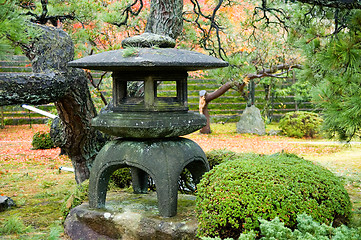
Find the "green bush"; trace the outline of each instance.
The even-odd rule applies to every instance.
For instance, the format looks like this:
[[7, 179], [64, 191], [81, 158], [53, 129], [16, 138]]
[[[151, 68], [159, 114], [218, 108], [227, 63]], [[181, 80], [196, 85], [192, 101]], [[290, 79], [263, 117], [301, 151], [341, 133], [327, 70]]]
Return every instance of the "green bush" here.
[[[233, 152], [228, 150], [213, 150], [211, 151], [206, 153], [206, 156], [208, 160], [211, 169], [215, 166], [219, 164], [235, 157], [236, 153]], [[181, 193], [188, 194], [194, 194], [197, 190], [196, 186], [194, 184], [192, 176], [190, 172], [186, 169], [184, 169], [180, 176], [178, 183], [179, 187], [178, 189]]]
[[336, 226], [348, 222], [351, 214], [351, 205], [349, 197], [342, 184], [336, 176], [329, 171], [311, 162], [290, 154], [276, 154], [268, 156], [262, 156], [254, 154], [250, 154], [223, 163], [213, 168], [210, 172], [206, 173], [198, 186], [197, 201], [197, 216], [199, 224], [199, 236], [219, 237], [224, 238], [229, 237], [238, 238], [242, 232], [254, 231], [259, 232], [259, 218], [271, 220], [277, 217], [284, 223], [286, 227], [295, 228], [297, 215], [303, 213], [309, 214], [317, 221], [328, 224], [332, 223]]
[[211, 169], [217, 165], [219, 165], [219, 164], [234, 158], [237, 154], [237, 153], [224, 149], [222, 150], [213, 150], [206, 153], [206, 156], [210, 166], [210, 170]]
[[36, 132], [33, 136], [32, 143], [33, 149], [47, 149], [54, 148], [54, 144], [50, 136], [50, 133], [49, 133], [42, 131], [38, 131], [40, 132]]
[[132, 179], [131, 176], [130, 169], [128, 168], [121, 168], [117, 170], [112, 174], [110, 181], [112, 181], [117, 187], [121, 188], [125, 188], [130, 187]]
[[[278, 217], [270, 221], [260, 219], [260, 227], [261, 231], [259, 239], [264, 240], [308, 240], [356, 240], [361, 239], [361, 229], [349, 228], [345, 225], [335, 228], [331, 226], [325, 224], [321, 224], [313, 220], [312, 217], [305, 214], [300, 214], [297, 218], [297, 228], [293, 231], [289, 228], [285, 227], [283, 222], [280, 221]], [[241, 234], [238, 240], [252, 240], [256, 239], [256, 234], [252, 231], [248, 233]], [[203, 237], [202, 240], [220, 240], [220, 238], [215, 238]], [[229, 240], [233, 240], [231, 237]]]
[[290, 112], [285, 115], [279, 122], [279, 126], [283, 133], [284, 134], [289, 137], [295, 137], [299, 138], [308, 137], [312, 138], [316, 136], [319, 132], [322, 120], [316, 113], [300, 111], [295, 112]]

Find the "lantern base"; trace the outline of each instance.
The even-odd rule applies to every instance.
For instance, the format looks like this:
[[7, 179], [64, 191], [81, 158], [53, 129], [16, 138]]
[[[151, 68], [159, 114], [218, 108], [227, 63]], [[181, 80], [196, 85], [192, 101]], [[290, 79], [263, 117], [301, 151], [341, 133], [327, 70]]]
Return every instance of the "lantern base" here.
[[89, 204], [90, 208], [104, 208], [106, 199], [107, 187], [111, 174], [118, 169], [124, 167], [130, 167], [132, 172], [132, 180], [133, 188], [135, 193], [146, 193], [148, 188], [148, 175], [151, 176], [156, 186], [159, 214], [163, 217], [170, 217], [175, 216], [177, 212], [178, 184], [179, 176], [185, 168], [191, 173], [193, 180], [195, 184], [199, 183], [202, 175], [209, 170], [209, 165], [205, 154], [198, 144], [188, 139], [179, 138], [151, 140], [146, 141], [125, 139], [115, 140], [108, 143], [104, 146], [97, 156], [92, 167], [89, 180]]

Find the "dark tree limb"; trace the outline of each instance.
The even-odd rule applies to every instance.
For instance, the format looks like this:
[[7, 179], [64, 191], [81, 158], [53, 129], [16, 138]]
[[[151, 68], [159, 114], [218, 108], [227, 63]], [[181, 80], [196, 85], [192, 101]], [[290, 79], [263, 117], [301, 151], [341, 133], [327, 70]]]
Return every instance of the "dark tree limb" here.
[[208, 104], [213, 100], [219, 97], [225, 93], [230, 89], [233, 87], [236, 87], [237, 91], [242, 92], [244, 88], [248, 83], [247, 81], [242, 82], [244, 83], [232, 82], [228, 82], [224, 84], [214, 92], [208, 93], [204, 90], [200, 91], [199, 108], [199, 112], [205, 116], [207, 120], [207, 122], [206, 126], [201, 129], [199, 133], [207, 134], [211, 133], [210, 122], [210, 115], [208, 109]]
[[[222, 46], [220, 34], [222, 30], [222, 28], [216, 20], [216, 15], [222, 4], [224, 0], [219, 0], [218, 3], [213, 10], [211, 15], [207, 15], [203, 13], [199, 4], [198, 0], [191, 0], [193, 7], [193, 12], [195, 15], [194, 23], [198, 29], [200, 29], [202, 33], [202, 37], [199, 42], [202, 47], [206, 50], [210, 52], [211, 55], [219, 57], [225, 61], [226, 53]], [[204, 18], [210, 22], [209, 29], [204, 28], [200, 22], [201, 18]], [[213, 31], [215, 31], [217, 41], [215, 44], [212, 38]]]
[[69, 83], [66, 78], [67, 77], [58, 72], [52, 72], [50, 73], [37, 73], [27, 74], [21, 73], [17, 74], [13, 73], [9, 74], [0, 74], [0, 106], [19, 104], [32, 104], [36, 105], [54, 102], [65, 95], [69, 88]]
[[[80, 183], [89, 178], [89, 170], [96, 155], [104, 143], [99, 133], [90, 127], [90, 122], [97, 114], [91, 98], [88, 86], [87, 78], [84, 71], [67, 67], [67, 63], [73, 59], [74, 53], [74, 46], [72, 41], [68, 34], [62, 30], [56, 28], [33, 24], [33, 26], [39, 29], [40, 35], [35, 39], [25, 48], [26, 54], [31, 60], [34, 73], [28, 74], [2, 74], [3, 78], [0, 78], [1, 83], [0, 88], [0, 99], [3, 98], [1, 105], [9, 105], [23, 103], [33, 104], [54, 102], [61, 120], [62, 130], [57, 132], [57, 135], [62, 135], [59, 145], [62, 149], [70, 158], [74, 167], [76, 182]], [[9, 97], [4, 98], [5, 94]]]
[[98, 83], [96, 84], [89, 70], [85, 70], [86, 75], [92, 86], [94, 87], [101, 98], [103, 103], [104, 103], [105, 106], [108, 105], [107, 101], [104, 95], [101, 91], [100, 89], [100, 85], [103, 79], [103, 77], [108, 73], [106, 72], [105, 72], [102, 74], [100, 79]]
[[[39, 15], [36, 14], [30, 11], [29, 11], [24, 15], [27, 15], [33, 17], [30, 21], [34, 23], [36, 23], [44, 25], [50, 22], [53, 26], [57, 27], [58, 25], [58, 21], [62, 22], [68, 19], [70, 20], [74, 20], [76, 17], [73, 15], [69, 14], [50, 16], [48, 14], [48, 0], [41, 0], [42, 10], [41, 14]], [[30, 7], [31, 10], [35, 9], [33, 8], [35, 7]], [[25, 6], [25, 8], [30, 8], [27, 6]]]
[[[280, 77], [295, 68], [302, 68], [302, 66], [297, 64], [293, 65], [289, 64], [279, 64], [272, 67], [268, 69], [263, 69], [259, 71], [255, 74], [247, 74], [244, 78], [242, 83], [234, 82], [235, 81], [228, 82], [224, 84], [218, 89], [214, 92], [208, 93], [204, 90], [200, 91], [199, 108], [199, 112], [207, 117], [207, 122], [206, 126], [199, 131], [204, 134], [208, 134], [211, 133], [210, 122], [210, 115], [208, 109], [208, 104], [213, 100], [221, 96], [229, 90], [229, 89], [234, 88], [239, 92], [242, 93], [245, 87], [248, 83], [254, 79], [258, 78], [269, 77]], [[285, 70], [283, 72], [276, 73], [281, 70]]]
[[[125, 16], [124, 17], [120, 22], [114, 22], [110, 23], [112, 24], [119, 27], [122, 26], [127, 25], [129, 17], [132, 16], [138, 16], [139, 14], [142, 10], [144, 5], [142, 0], [134, 0], [134, 2], [130, 4], [122, 10], [121, 16]], [[139, 1], [139, 3], [140, 5], [138, 9], [134, 11], [133, 8]]]
[[317, 6], [333, 8], [342, 9], [361, 9], [361, 2], [357, 0], [297, 0], [298, 2], [305, 3], [312, 5], [317, 5]]

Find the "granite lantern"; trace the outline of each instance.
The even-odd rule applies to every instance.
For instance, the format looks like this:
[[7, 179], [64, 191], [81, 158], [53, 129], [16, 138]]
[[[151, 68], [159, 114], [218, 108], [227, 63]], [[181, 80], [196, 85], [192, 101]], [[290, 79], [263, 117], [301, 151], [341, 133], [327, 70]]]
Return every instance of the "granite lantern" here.
[[[99, 130], [119, 138], [106, 144], [96, 157], [92, 167], [89, 181], [89, 206], [93, 208], [101, 208], [105, 206], [106, 194], [108, 182], [112, 173], [116, 170], [123, 167], [130, 167], [132, 175], [132, 185], [135, 193], [147, 193], [148, 176], [150, 175], [154, 181], [156, 186], [159, 214], [164, 217], [170, 217], [176, 215], [177, 209], [178, 178], [185, 167], [190, 171], [195, 182], [199, 181], [204, 172], [210, 169], [205, 155], [201, 148], [194, 142], [181, 136], [191, 133], [205, 126], [206, 118], [202, 115], [188, 111], [187, 96], [187, 81], [188, 71], [225, 67], [227, 63], [216, 58], [199, 53], [185, 50], [169, 48], [138, 48], [129, 56], [126, 49], [105, 52], [70, 62], [69, 66], [87, 69], [111, 71], [113, 82], [113, 100], [108, 109], [92, 120], [92, 126]], [[160, 97], [158, 93], [158, 85], [165, 81], [172, 81], [176, 87], [176, 94], [170, 97]], [[144, 94], [140, 97], [135, 97], [129, 94], [127, 89], [128, 83], [142, 81]]]

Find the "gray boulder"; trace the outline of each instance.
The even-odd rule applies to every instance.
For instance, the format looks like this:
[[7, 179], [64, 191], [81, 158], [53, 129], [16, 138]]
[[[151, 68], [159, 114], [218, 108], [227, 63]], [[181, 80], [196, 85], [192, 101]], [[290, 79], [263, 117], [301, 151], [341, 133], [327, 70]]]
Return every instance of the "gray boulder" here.
[[237, 124], [237, 133], [248, 133], [260, 135], [264, 135], [266, 134], [265, 125], [261, 115], [259, 109], [253, 105], [251, 106], [246, 108], [242, 115], [241, 116], [239, 121]]
[[12, 207], [16, 206], [16, 205], [13, 200], [9, 197], [5, 196], [1, 196], [0, 194], [0, 212], [4, 211]]

